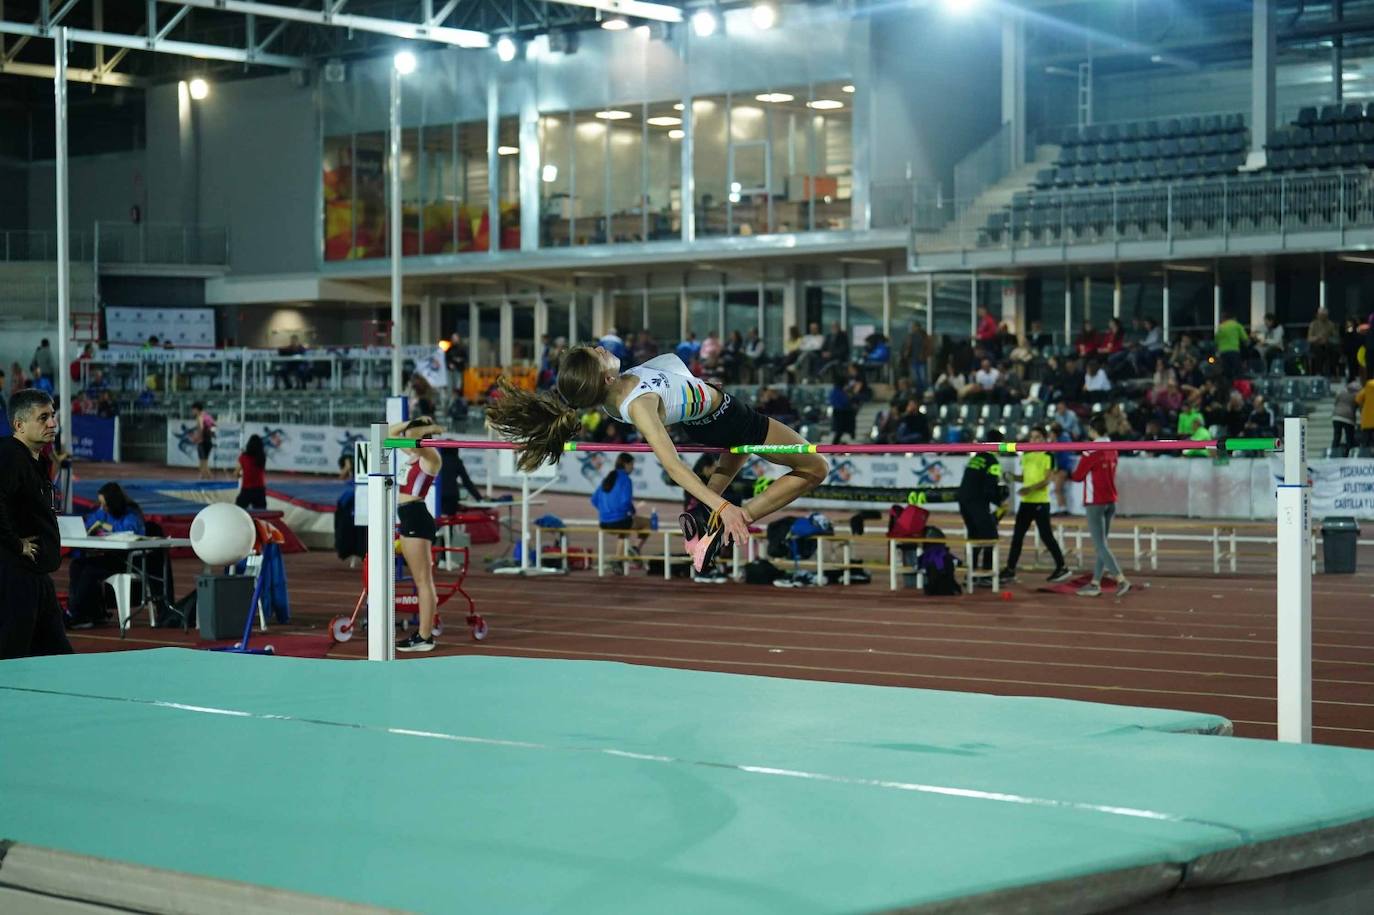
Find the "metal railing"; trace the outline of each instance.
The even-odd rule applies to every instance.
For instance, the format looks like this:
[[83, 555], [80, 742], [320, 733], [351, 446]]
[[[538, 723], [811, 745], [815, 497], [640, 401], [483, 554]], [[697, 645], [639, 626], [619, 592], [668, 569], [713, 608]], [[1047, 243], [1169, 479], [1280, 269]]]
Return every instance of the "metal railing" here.
[[[57, 232], [49, 230], [2, 230], [0, 234], [0, 262], [14, 262], [55, 261], [57, 257]], [[92, 261], [94, 248], [92, 232], [69, 232], [69, 244], [70, 258], [75, 261]]]
[[229, 259], [227, 227], [162, 224], [110, 224], [97, 221], [95, 225], [95, 258], [99, 263], [140, 264], [227, 265]]
[[1374, 228], [1374, 179], [1368, 169], [1341, 172], [1263, 174], [1149, 184], [1027, 192], [1016, 196], [1010, 205], [971, 207], [942, 232], [920, 240], [919, 249], [924, 252], [999, 249], [1010, 250], [1139, 241], [1164, 241], [1325, 231], [1340, 232], [1355, 228]]
[[991, 136], [954, 166], [954, 199], [960, 201], [973, 201], [986, 189], [1006, 177], [1012, 171], [1012, 132], [1010, 123], [1004, 123]]
[[953, 215], [953, 209], [947, 205], [940, 184], [912, 181], [896, 182], [876, 182], [870, 185], [870, 196], [872, 207], [872, 229], [905, 228], [928, 232], [943, 228]]

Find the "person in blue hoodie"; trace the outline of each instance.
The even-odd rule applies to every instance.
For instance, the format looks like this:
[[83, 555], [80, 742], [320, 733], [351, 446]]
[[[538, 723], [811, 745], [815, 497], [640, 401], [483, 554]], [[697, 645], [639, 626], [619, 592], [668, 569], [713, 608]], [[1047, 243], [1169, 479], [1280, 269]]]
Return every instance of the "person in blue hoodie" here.
[[[69, 567], [70, 588], [68, 609], [71, 629], [88, 629], [106, 620], [107, 614], [102, 584], [110, 576], [126, 570], [122, 555], [98, 550], [82, 551], [71, 560]], [[146, 534], [141, 508], [127, 496], [118, 483], [108, 482], [98, 490], [98, 508], [85, 517], [86, 529], [91, 536], [105, 536], [118, 533]]]
[[635, 514], [632, 474], [636, 461], [630, 453], [621, 453], [616, 460], [614, 466], [591, 496], [591, 501], [598, 511], [601, 530], [627, 530], [642, 531], [637, 544], [629, 547], [631, 555], [638, 556], [650, 533], [650, 519]]

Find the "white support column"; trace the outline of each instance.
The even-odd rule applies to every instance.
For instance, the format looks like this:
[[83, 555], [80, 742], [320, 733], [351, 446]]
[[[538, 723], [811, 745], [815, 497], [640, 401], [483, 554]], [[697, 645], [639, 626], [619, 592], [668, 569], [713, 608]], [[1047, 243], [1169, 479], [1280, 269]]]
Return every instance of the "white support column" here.
[[978, 294], [978, 277], [976, 271], [970, 274], [970, 294], [971, 298], [970, 311], [970, 338], [976, 338], [977, 327], [978, 323], [978, 309], [979, 305]]
[[1278, 488], [1277, 648], [1278, 740], [1310, 744], [1312, 738], [1311, 701], [1312, 657], [1311, 619], [1311, 525], [1306, 448], [1306, 419], [1288, 417], [1284, 422], [1284, 481]]
[[67, 89], [68, 39], [66, 27], [54, 29], [55, 76], [54, 81], [55, 103], [55, 182], [56, 200], [58, 313], [57, 324], [57, 371], [59, 423], [63, 444], [70, 451], [74, 446], [72, 422], [68, 343], [71, 336], [68, 165], [68, 122]]
[[480, 322], [480, 309], [475, 301], [470, 300], [468, 304], [469, 324], [468, 322], [469, 331], [467, 339], [468, 351], [468, 365], [475, 368], [481, 366], [480, 355], [480, 340], [479, 336]]
[[1250, 126], [1251, 146], [1244, 169], [1251, 170], [1262, 168], [1267, 162], [1265, 146], [1274, 129], [1276, 114], [1276, 27], [1274, 11], [1276, 0], [1254, 0], [1252, 20], [1252, 109]]
[[1010, 133], [1010, 166], [1013, 171], [1024, 165], [1027, 159], [1026, 138], [1026, 53], [1025, 18], [1016, 12], [1014, 7], [1008, 6], [1003, 13], [1001, 44], [1001, 104], [1002, 124]]
[[1222, 300], [1222, 288], [1219, 264], [1214, 264], [1213, 277], [1213, 304], [1214, 330], [1219, 327], [1221, 322]]
[[1166, 269], [1163, 270], [1162, 285], [1162, 315], [1161, 330], [1163, 340], [1167, 342], [1170, 338], [1170, 272]]
[[1324, 253], [1318, 255], [1319, 261], [1319, 287], [1318, 310], [1327, 310], [1327, 295], [1328, 291], [1326, 262]]
[[419, 316], [419, 342], [424, 345], [432, 347], [437, 344], [437, 320], [438, 306], [434, 296], [426, 294], [421, 298]]
[[368, 500], [367, 567], [368, 597], [368, 659], [374, 661], [389, 661], [395, 658], [395, 570], [393, 553], [394, 479], [390, 465], [390, 453], [381, 445], [387, 433], [387, 424], [371, 424], [368, 454], [367, 496]]
[[501, 232], [500, 191], [499, 119], [499, 81], [494, 72], [488, 76], [487, 95], [487, 139], [489, 240], [488, 249], [491, 253], [499, 253]]
[[1120, 321], [1121, 315], [1123, 292], [1122, 282], [1119, 270], [1114, 272], [1113, 281], [1113, 317]]
[[390, 112], [388, 169], [389, 181], [391, 268], [391, 343], [392, 349], [390, 394], [396, 397], [403, 392], [402, 363], [403, 330], [401, 257], [402, 253], [402, 219], [400, 165], [401, 140], [400, 117], [400, 71], [393, 65], [390, 69]]
[[508, 367], [513, 364], [513, 316], [514, 304], [508, 299], [503, 299], [500, 304], [499, 313], [499, 331], [498, 358], [501, 366]]
[[1071, 277], [1066, 270], [1065, 279], [1064, 306], [1064, 346], [1071, 346], [1073, 341], [1072, 306], [1072, 282]]
[[1249, 328], [1260, 329], [1264, 327], [1264, 315], [1275, 311], [1274, 261], [1269, 258], [1253, 258], [1252, 263]]

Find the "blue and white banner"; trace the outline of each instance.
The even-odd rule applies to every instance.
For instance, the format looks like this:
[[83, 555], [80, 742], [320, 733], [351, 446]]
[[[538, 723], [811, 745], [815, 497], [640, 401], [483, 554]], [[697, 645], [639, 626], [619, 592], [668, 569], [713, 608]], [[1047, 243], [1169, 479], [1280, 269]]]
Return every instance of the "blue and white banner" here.
[[119, 441], [119, 418], [105, 418], [90, 415], [74, 414], [72, 418], [72, 428], [70, 438], [70, 450], [74, 458], [96, 462], [115, 462], [120, 460]]
[[[222, 422], [217, 425], [210, 462], [212, 468], [227, 469], [235, 467], [244, 441], [254, 433], [262, 437], [268, 458], [268, 470], [337, 474], [339, 457], [353, 454], [354, 442], [366, 440], [368, 430], [361, 428], [352, 430], [327, 426], [266, 423], [249, 423], [246, 430], [238, 422]], [[192, 419], [167, 421], [167, 462], [168, 466], [193, 467], [198, 465], [197, 445], [191, 438], [196, 426]]]

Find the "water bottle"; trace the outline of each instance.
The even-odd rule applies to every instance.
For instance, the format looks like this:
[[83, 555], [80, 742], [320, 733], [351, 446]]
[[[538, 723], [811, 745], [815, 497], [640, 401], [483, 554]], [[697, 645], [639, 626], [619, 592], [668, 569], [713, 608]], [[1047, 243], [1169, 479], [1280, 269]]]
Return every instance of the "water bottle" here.
[[659, 517], [656, 509], [652, 511], [650, 518], [650, 527], [651, 531], [657, 531], [659, 528]]

